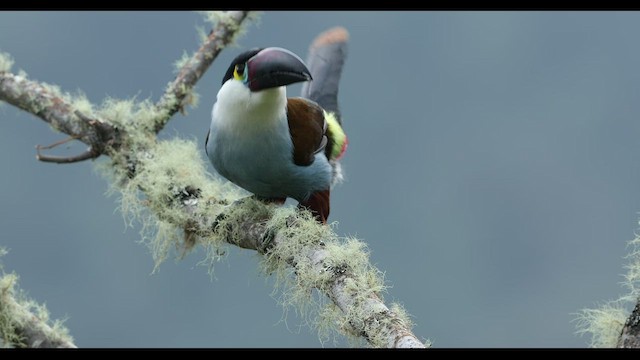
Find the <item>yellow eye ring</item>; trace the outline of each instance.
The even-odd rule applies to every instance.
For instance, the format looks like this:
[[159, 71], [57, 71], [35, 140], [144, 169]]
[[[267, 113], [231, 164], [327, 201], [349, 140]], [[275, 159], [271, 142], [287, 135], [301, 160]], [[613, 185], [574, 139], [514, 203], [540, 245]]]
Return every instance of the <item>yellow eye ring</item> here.
[[245, 70], [245, 65], [243, 64], [237, 64], [234, 69], [234, 73], [233, 74], [235, 79], [237, 80], [244, 81], [246, 77]]

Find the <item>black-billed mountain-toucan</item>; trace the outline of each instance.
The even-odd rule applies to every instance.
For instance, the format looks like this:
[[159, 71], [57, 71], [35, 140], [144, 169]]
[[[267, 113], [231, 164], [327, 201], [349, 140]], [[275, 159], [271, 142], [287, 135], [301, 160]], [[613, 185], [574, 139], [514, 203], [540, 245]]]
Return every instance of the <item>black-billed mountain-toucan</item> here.
[[[289, 197], [299, 201], [299, 206], [309, 209], [320, 222], [326, 223], [330, 210], [330, 191], [332, 186], [343, 178], [339, 161], [347, 146], [347, 138], [341, 126], [341, 120], [337, 101], [338, 85], [346, 55], [347, 32], [344, 28], [338, 27], [326, 31], [318, 36], [310, 47], [307, 65], [296, 55], [287, 49], [273, 47], [254, 49], [243, 52], [234, 59], [225, 74], [212, 111], [212, 120], [205, 144], [207, 154], [216, 171], [230, 181], [254, 194], [260, 199], [271, 202], [282, 203]], [[304, 81], [301, 97], [286, 98], [286, 85]]]

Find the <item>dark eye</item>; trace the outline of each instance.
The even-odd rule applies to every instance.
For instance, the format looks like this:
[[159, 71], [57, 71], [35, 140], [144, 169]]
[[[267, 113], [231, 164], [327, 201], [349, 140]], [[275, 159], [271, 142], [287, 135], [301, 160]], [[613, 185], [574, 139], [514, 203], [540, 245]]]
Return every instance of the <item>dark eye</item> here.
[[240, 75], [242, 75], [244, 72], [245, 68], [245, 64], [237, 64], [235, 67], [235, 71]]

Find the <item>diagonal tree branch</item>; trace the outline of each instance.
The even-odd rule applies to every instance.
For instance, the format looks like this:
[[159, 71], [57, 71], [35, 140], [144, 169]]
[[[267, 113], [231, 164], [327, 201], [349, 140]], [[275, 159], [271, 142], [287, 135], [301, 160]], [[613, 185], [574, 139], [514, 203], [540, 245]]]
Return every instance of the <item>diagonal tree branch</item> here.
[[[581, 310], [576, 317], [578, 333], [591, 335], [590, 346], [604, 348], [640, 348], [640, 236], [636, 234], [635, 239], [630, 241], [627, 246], [631, 248], [627, 256], [629, 263], [625, 265], [627, 272], [622, 283], [627, 290], [627, 294], [620, 296], [615, 300], [609, 301], [595, 308]], [[633, 309], [629, 313], [629, 307], [633, 304]]]
[[97, 157], [105, 151], [106, 147], [115, 145], [117, 133], [114, 127], [99, 120], [88, 118], [80, 113], [59, 93], [50, 86], [7, 72], [0, 72], [0, 99], [36, 116], [49, 123], [51, 127], [85, 143], [91, 147], [85, 159]]
[[250, 14], [246, 11], [230, 11], [224, 21], [219, 21], [217, 25], [209, 34], [207, 38], [191, 58], [182, 66], [173, 82], [169, 84], [163, 96], [156, 105], [162, 116], [157, 119], [154, 129], [156, 133], [163, 129], [166, 124], [176, 112], [183, 111], [185, 105], [190, 102], [191, 92], [196, 83], [203, 75], [218, 55], [228, 44], [232, 43], [235, 38], [238, 34], [239, 27]]
[[13, 316], [12, 321], [16, 324], [13, 330], [20, 339], [18, 344], [13, 343], [16, 347], [37, 348], [76, 348], [76, 345], [67, 337], [60, 335], [58, 331], [51, 327], [47, 322], [10, 296], [3, 296], [0, 302], [0, 306], [8, 308]]
[[[15, 284], [17, 280], [17, 276], [13, 274], [4, 274], [0, 279], [0, 338], [5, 346], [10, 346], [18, 348], [76, 348], [76, 346], [64, 327], [58, 321], [50, 325], [45, 307], [25, 298], [21, 291], [15, 289]], [[0, 255], [4, 252], [0, 248]]]
[[[376, 291], [355, 292], [352, 290], [366, 288], [366, 279], [361, 278], [358, 273], [360, 269], [352, 269], [346, 261], [336, 266], [331, 252], [324, 241], [328, 239], [320, 237], [319, 241], [311, 241], [299, 248], [294, 256], [284, 260], [298, 272], [307, 271], [321, 279], [325, 273], [330, 273], [325, 282], [320, 281], [315, 287], [325, 293], [346, 316], [349, 321], [350, 333], [362, 336], [374, 346], [393, 348], [424, 348], [425, 346], [410, 330], [410, 324], [398, 313], [391, 310], [386, 306]], [[293, 240], [287, 237], [287, 231], [280, 231], [273, 237], [272, 230], [262, 221], [247, 217], [236, 221], [237, 227], [235, 237], [226, 236], [225, 241], [241, 247], [258, 251], [268, 257], [278, 253], [277, 248]], [[286, 227], [295, 229], [295, 221], [289, 218]]]

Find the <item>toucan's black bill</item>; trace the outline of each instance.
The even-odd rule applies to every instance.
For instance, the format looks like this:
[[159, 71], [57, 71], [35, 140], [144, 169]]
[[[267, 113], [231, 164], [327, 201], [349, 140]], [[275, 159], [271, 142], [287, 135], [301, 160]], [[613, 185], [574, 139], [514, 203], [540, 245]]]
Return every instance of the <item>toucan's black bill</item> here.
[[251, 91], [257, 91], [265, 89], [283, 86], [299, 82], [308, 81], [312, 79], [309, 69], [299, 57], [286, 49], [274, 47], [264, 49], [248, 60], [247, 64], [248, 68], [248, 86]]

